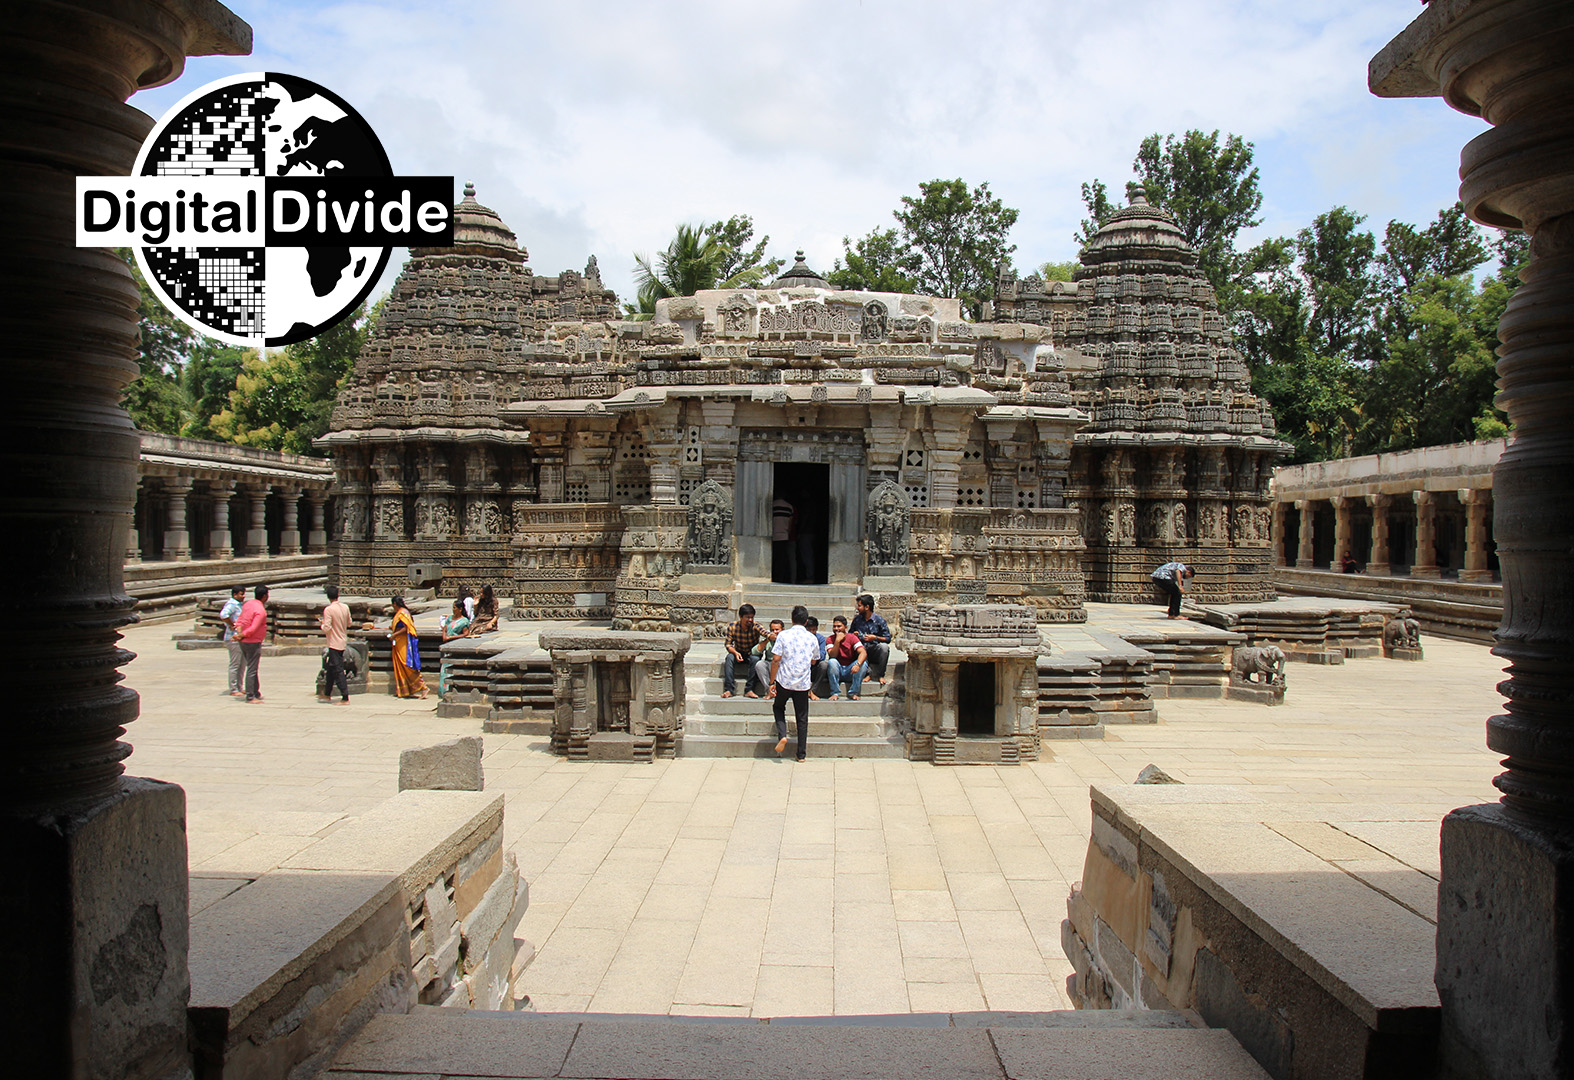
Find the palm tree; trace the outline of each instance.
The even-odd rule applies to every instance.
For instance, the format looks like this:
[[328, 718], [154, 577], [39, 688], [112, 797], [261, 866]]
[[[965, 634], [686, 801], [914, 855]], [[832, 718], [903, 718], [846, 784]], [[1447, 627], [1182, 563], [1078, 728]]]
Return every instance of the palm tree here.
[[657, 255], [657, 265], [654, 269], [648, 256], [636, 253], [635, 279], [640, 313], [654, 313], [656, 300], [671, 297], [692, 295], [700, 291], [716, 287], [718, 275], [726, 260], [727, 252], [711, 228], [680, 224], [674, 238], [665, 251]]
[[638, 314], [648, 316], [654, 313], [656, 301], [664, 298], [691, 295], [707, 289], [759, 287], [774, 278], [783, 265], [783, 260], [764, 258], [769, 236], [762, 237], [753, 247], [747, 246], [753, 235], [753, 221], [748, 215], [736, 215], [729, 219], [702, 226], [681, 224], [665, 251], [658, 255], [653, 266], [650, 256], [635, 254]]

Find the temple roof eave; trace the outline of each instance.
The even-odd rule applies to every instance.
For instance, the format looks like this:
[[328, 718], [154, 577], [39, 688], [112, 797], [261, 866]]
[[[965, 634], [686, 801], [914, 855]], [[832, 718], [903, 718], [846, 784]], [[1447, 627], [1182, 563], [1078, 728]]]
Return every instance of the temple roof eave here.
[[329, 447], [348, 446], [367, 443], [439, 441], [517, 445], [529, 444], [531, 434], [526, 430], [491, 428], [464, 428], [430, 427], [400, 428], [376, 427], [363, 429], [343, 429], [332, 431], [314, 440], [314, 445]]
[[1245, 435], [1221, 433], [1153, 432], [1100, 431], [1096, 432], [1078, 432], [1073, 441], [1080, 446], [1111, 447], [1143, 447], [1182, 446], [1205, 447], [1211, 446], [1244, 448], [1271, 452], [1274, 457], [1288, 456], [1295, 450], [1291, 444], [1262, 435]]

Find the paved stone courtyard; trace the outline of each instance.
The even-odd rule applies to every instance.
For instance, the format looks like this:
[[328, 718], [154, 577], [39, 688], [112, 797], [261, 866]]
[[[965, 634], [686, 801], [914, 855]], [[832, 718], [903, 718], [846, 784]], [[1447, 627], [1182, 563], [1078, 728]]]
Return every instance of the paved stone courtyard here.
[[[1224, 701], [1162, 701], [1157, 725], [1112, 727], [1104, 740], [1045, 742], [1044, 761], [1015, 767], [937, 768], [926, 763], [814, 759], [812, 713], [809, 761], [682, 759], [650, 765], [572, 764], [549, 754], [545, 737], [486, 735], [487, 788], [507, 795], [507, 837], [533, 893], [520, 933], [540, 950], [524, 981], [537, 1010], [768, 1016], [1068, 1008], [1060, 928], [1070, 883], [1080, 877], [1090, 821], [1088, 784], [1128, 783], [1150, 762], [1188, 784], [1251, 784], [1280, 802], [1390, 804], [1398, 818], [1494, 799], [1498, 759], [1484, 746], [1484, 722], [1502, 703], [1494, 689], [1502, 665], [1485, 646], [1428, 638], [1423, 664], [1361, 659], [1338, 667], [1291, 665], [1287, 703], [1279, 709]], [[125, 671], [143, 700], [129, 771], [180, 783], [187, 790], [194, 909], [205, 903], [211, 878], [255, 875], [276, 866], [341, 821], [395, 794], [399, 750], [474, 732], [475, 722], [434, 718], [432, 704], [376, 695], [325, 706], [313, 697], [314, 657], [263, 658], [264, 705], [248, 706], [223, 694], [225, 655], [218, 650], [177, 652], [165, 624], [132, 628], [124, 644], [140, 655]]]

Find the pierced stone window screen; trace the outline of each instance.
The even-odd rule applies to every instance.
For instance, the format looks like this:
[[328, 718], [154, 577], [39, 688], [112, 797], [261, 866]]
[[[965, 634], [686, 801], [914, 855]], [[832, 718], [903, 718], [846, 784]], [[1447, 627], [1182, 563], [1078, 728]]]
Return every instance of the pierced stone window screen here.
[[969, 447], [963, 451], [962, 458], [963, 463], [982, 462], [984, 455], [982, 447]]
[[964, 507], [987, 507], [989, 503], [987, 488], [982, 487], [959, 487], [956, 505]]
[[914, 448], [906, 451], [904, 458], [905, 467], [912, 469], [923, 469], [925, 466], [925, 450], [920, 448]]
[[623, 504], [642, 505], [650, 502], [648, 481], [636, 479], [619, 480], [614, 487], [615, 501]]
[[1036, 509], [1038, 502], [1038, 493], [1032, 489], [1018, 489], [1015, 502], [1016, 508], [1025, 509]]
[[569, 481], [564, 484], [565, 494], [564, 501], [571, 503], [583, 503], [589, 501], [589, 484], [585, 481]]
[[690, 502], [690, 497], [693, 490], [697, 483], [702, 482], [691, 478], [681, 478], [679, 481], [679, 491], [678, 500], [680, 505], [688, 506]]
[[641, 461], [648, 460], [649, 452], [643, 440], [637, 439], [625, 445], [618, 456], [620, 461]]
[[927, 484], [915, 485], [910, 484], [904, 486], [911, 507], [922, 508], [929, 506], [929, 490]]

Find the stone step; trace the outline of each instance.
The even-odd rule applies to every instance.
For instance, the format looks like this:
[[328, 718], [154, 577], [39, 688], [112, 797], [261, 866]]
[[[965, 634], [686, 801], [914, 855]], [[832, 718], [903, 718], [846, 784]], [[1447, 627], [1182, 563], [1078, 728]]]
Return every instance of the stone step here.
[[375, 1015], [341, 1051], [323, 1078], [375, 1075], [463, 1075], [515, 1080], [577, 1076], [624, 1080], [653, 1077], [818, 1078], [832, 1080], [886, 1076], [1004, 1080], [1008, 1077], [1120, 1076], [1129, 1080], [1168, 1080], [1192, 1076], [1223, 1080], [1266, 1080], [1268, 1075], [1224, 1029], [1191, 1028], [1180, 1013], [1089, 1011], [1080, 1012], [919, 1014], [777, 1018], [505, 1013], [419, 1007], [411, 1013]]
[[[765, 698], [749, 698], [741, 694], [730, 699], [710, 696], [688, 699], [688, 714], [692, 717], [697, 715], [716, 716], [738, 716], [771, 715], [775, 702]], [[847, 717], [879, 717], [885, 704], [881, 697], [863, 697], [853, 702], [842, 696], [834, 700], [824, 699], [809, 702], [811, 719], [818, 713]], [[790, 701], [787, 706], [788, 716], [793, 715]]]
[[[808, 744], [810, 758], [906, 759], [906, 747], [904, 737], [895, 734], [883, 737], [860, 737], [818, 736], [814, 718], [811, 713]], [[685, 730], [679, 756], [695, 758], [733, 758], [774, 757], [774, 728], [769, 736], [691, 734]], [[790, 760], [794, 750], [796, 737], [794, 728], [789, 717], [789, 746], [782, 756]]]
[[[723, 688], [723, 680], [718, 676], [701, 676], [689, 673], [685, 683], [690, 699], [701, 696], [719, 698]], [[891, 685], [892, 679], [888, 673], [887, 684], [883, 686], [871, 680], [865, 680], [862, 691], [862, 697], [879, 697], [884, 695]], [[743, 680], [740, 675], [737, 680], [741, 684]], [[740, 688], [739, 695], [744, 692]]]
[[[774, 716], [768, 712], [754, 716], [688, 716], [685, 720], [685, 734], [720, 735], [735, 735], [761, 738], [769, 736], [774, 739]], [[894, 729], [878, 718], [861, 718], [840, 716], [810, 709], [810, 731], [830, 736], [854, 738], [882, 738], [894, 733]], [[787, 716], [790, 728], [793, 723], [790, 707]]]

